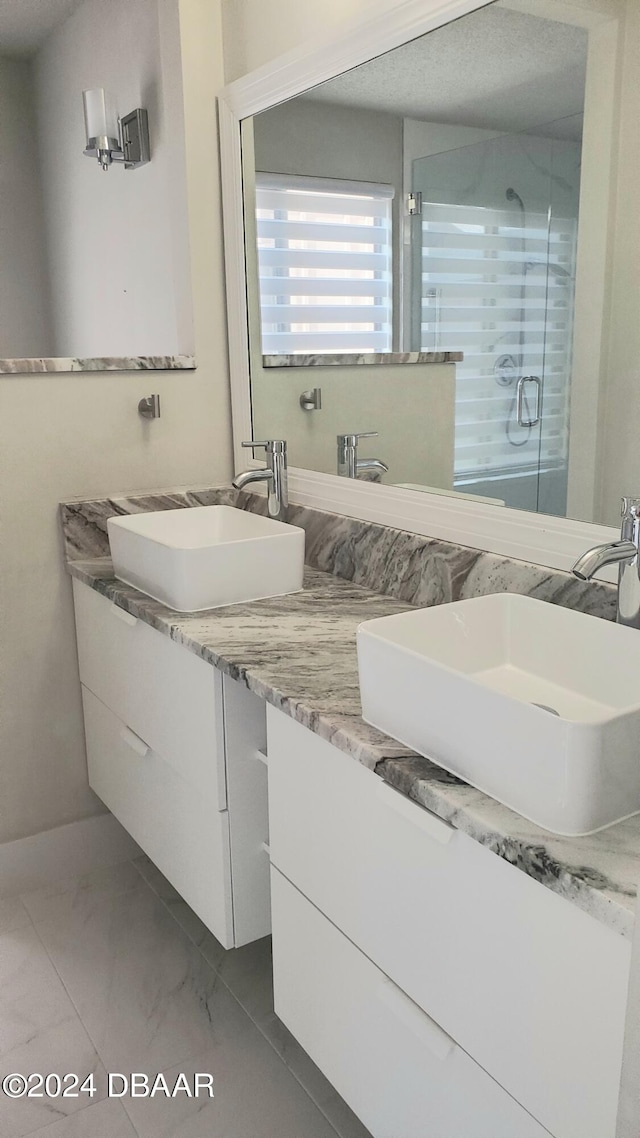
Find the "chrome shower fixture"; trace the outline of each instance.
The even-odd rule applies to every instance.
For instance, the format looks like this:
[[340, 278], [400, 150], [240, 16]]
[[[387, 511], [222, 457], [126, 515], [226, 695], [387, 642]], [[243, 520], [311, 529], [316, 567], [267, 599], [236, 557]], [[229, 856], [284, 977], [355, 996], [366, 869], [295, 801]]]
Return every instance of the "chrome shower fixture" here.
[[506, 200], [510, 202], [513, 201], [517, 201], [520, 207], [524, 212], [524, 203], [521, 197], [513, 187], [509, 187], [505, 193]]

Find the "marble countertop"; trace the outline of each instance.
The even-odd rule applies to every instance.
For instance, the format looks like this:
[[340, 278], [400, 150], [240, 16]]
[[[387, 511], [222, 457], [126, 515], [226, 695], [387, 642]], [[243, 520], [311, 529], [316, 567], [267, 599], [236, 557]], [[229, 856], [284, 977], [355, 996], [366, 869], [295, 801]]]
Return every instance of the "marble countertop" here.
[[271, 354], [263, 355], [262, 359], [263, 367], [272, 368], [318, 366], [354, 366], [424, 364], [437, 364], [461, 362], [464, 358], [464, 353], [460, 351], [400, 352], [377, 353]]
[[109, 558], [68, 562], [70, 574], [216, 667], [381, 776], [420, 803], [545, 886], [628, 938], [633, 932], [637, 886], [640, 881], [640, 815], [587, 838], [564, 838], [548, 833], [363, 722], [360, 708], [355, 631], [361, 621], [408, 610], [412, 606], [317, 569], [306, 568], [304, 590], [300, 593], [194, 614], [177, 613], [115, 579]]

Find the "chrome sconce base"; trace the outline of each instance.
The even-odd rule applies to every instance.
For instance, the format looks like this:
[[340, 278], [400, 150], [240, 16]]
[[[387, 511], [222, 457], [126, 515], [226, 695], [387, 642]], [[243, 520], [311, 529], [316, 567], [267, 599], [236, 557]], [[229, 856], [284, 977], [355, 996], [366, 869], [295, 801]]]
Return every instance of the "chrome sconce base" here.
[[85, 156], [97, 158], [103, 170], [107, 170], [116, 156], [121, 153], [120, 143], [117, 139], [103, 135], [90, 138], [87, 141], [87, 146], [84, 151]]
[[108, 171], [113, 162], [123, 163], [125, 169], [136, 169], [150, 162], [150, 148], [147, 110], [139, 108], [118, 119], [118, 139], [105, 135], [89, 136], [84, 152], [85, 156], [96, 158], [104, 171]]

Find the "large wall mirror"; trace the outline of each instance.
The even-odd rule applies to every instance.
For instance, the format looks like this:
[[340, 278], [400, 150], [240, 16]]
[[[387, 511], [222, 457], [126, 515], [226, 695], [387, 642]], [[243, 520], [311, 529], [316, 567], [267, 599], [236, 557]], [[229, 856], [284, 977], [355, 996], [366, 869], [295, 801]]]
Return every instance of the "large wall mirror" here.
[[624, 274], [624, 244], [639, 225], [634, 204], [620, 196], [629, 163], [639, 159], [628, 69], [640, 42], [634, 3], [623, 0], [496, 0], [343, 73], [242, 120], [242, 155], [251, 406], [254, 437], [287, 437], [292, 466], [329, 474], [337, 473], [336, 436], [341, 433], [378, 432], [359, 443], [363, 462], [362, 477], [425, 494], [432, 491], [461, 501], [615, 526], [620, 495], [640, 490], [632, 377], [618, 372], [620, 322], [611, 317]]
[[[193, 338], [189, 271], [178, 1], [174, 0], [13, 0], [0, 7], [0, 371], [81, 370], [108, 367], [192, 367]], [[130, 171], [116, 163], [105, 173], [94, 158], [85, 157], [84, 89], [105, 88], [113, 103], [114, 118], [142, 106], [148, 114], [152, 161]]]

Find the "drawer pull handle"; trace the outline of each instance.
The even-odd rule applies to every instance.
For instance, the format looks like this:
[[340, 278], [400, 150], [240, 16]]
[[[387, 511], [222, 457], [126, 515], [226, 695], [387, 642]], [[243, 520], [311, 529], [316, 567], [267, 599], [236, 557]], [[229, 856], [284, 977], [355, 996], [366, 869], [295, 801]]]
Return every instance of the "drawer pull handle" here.
[[133, 751], [141, 757], [145, 757], [151, 748], [145, 743], [143, 739], [134, 732], [129, 727], [124, 727], [121, 732], [121, 738]]
[[440, 1062], [446, 1060], [456, 1047], [454, 1040], [395, 984], [385, 976], [378, 989], [378, 997], [393, 1013], [428, 1049]]
[[124, 623], [133, 628], [137, 623], [137, 618], [113, 602], [110, 607], [110, 610], [113, 615], [117, 617]]
[[377, 789], [378, 797], [389, 807], [425, 832], [431, 838], [443, 845], [448, 845], [456, 829], [435, 816], [425, 808], [417, 804], [382, 780], [379, 780], [380, 784]]

